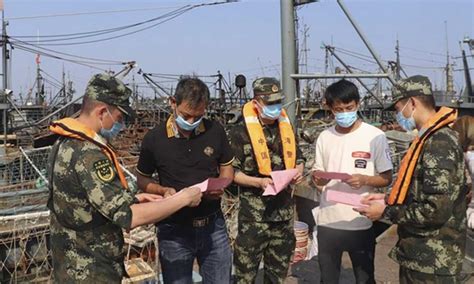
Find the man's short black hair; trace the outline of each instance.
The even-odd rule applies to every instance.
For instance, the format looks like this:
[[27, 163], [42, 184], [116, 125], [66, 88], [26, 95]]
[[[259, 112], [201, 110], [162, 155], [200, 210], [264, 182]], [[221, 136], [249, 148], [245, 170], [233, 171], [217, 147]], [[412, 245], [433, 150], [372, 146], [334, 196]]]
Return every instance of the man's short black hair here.
[[209, 100], [210, 94], [209, 90], [206, 84], [201, 80], [195, 77], [186, 76], [181, 78], [177, 85], [174, 97], [177, 105], [180, 105], [184, 101], [188, 102], [191, 107], [197, 107], [204, 103], [207, 105]]
[[87, 96], [84, 96], [82, 102], [81, 109], [81, 113], [90, 114], [97, 106], [102, 105], [108, 105], [104, 103], [91, 98]]
[[[433, 95], [420, 95], [418, 96], [414, 96], [411, 98], [416, 98], [424, 107], [429, 109], [436, 110], [436, 103]], [[405, 98], [401, 100], [404, 105], [405, 105], [409, 98]]]
[[434, 96], [430, 95], [431, 96], [425, 95], [419, 95], [421, 96], [416, 96], [416, 100], [417, 98], [426, 108], [433, 109], [433, 110], [436, 109], [436, 105], [435, 101]]
[[336, 101], [340, 101], [346, 104], [354, 101], [358, 104], [360, 100], [360, 96], [358, 90], [355, 84], [345, 79], [342, 79], [330, 85], [326, 90], [324, 95], [326, 102], [329, 107], [332, 107]]

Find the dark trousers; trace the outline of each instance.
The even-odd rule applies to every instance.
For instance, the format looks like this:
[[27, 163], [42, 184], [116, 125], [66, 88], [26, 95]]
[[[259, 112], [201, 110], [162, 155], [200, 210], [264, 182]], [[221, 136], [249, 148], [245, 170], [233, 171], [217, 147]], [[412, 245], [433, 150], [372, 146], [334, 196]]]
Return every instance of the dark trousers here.
[[404, 267], [400, 266], [399, 273], [399, 280], [400, 284], [440, 284], [449, 284], [462, 283], [458, 280], [456, 275], [444, 275], [430, 274], [408, 269]]
[[225, 221], [221, 214], [216, 218], [206, 225], [198, 227], [192, 225], [172, 224], [166, 223], [158, 225], [159, 254], [163, 277], [165, 284], [192, 284], [192, 279], [193, 263], [196, 258], [199, 265], [199, 270], [205, 284], [226, 284], [231, 282], [232, 253], [229, 242]]
[[318, 257], [321, 274], [321, 283], [330, 284], [335, 284], [339, 283], [339, 279], [341, 266], [341, 260], [343, 252], [347, 251], [350, 257], [356, 280], [356, 283], [375, 283], [374, 276], [375, 239], [373, 229], [354, 231], [333, 229], [328, 227], [318, 226], [317, 232], [318, 246]]

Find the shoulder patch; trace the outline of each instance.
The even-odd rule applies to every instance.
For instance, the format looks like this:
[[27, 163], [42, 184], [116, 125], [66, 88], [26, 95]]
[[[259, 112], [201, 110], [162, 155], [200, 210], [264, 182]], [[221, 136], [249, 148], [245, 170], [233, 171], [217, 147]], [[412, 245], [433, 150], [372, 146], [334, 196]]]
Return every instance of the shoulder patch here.
[[111, 164], [109, 160], [108, 159], [104, 159], [98, 161], [93, 164], [94, 170], [99, 178], [101, 180], [105, 182], [109, 182], [113, 180], [115, 176], [115, 173]]

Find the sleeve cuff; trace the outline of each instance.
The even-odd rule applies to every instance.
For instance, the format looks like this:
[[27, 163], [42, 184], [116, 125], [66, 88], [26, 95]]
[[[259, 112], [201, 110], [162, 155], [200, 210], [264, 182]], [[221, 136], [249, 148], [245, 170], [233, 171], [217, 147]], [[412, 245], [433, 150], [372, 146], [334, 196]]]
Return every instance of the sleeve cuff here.
[[111, 219], [115, 222], [114, 223], [121, 227], [125, 229], [130, 229], [132, 221], [132, 214], [133, 214], [130, 206], [136, 201], [135, 197], [133, 197], [129, 199], [125, 197], [122, 197], [122, 198], [117, 201], [122, 204], [120, 206], [116, 208], [116, 210], [113, 214], [113, 218]]
[[138, 173], [143, 176], [148, 177], [152, 177], [153, 174], [148, 174], [143, 172], [138, 169], [138, 166], [136, 169], [137, 173]]
[[396, 206], [391, 205], [387, 205], [385, 208], [383, 213], [382, 216], [387, 219], [393, 222], [394, 223], [396, 223], [398, 214], [399, 212], [399, 208]]
[[377, 168], [377, 172], [379, 173], [383, 173], [389, 171], [393, 171], [393, 166], [391, 167], [389, 167], [385, 169], [379, 170]]
[[235, 159], [235, 157], [231, 157], [233, 158], [229, 161], [224, 163], [221, 163], [218, 165], [223, 166], [231, 165]]

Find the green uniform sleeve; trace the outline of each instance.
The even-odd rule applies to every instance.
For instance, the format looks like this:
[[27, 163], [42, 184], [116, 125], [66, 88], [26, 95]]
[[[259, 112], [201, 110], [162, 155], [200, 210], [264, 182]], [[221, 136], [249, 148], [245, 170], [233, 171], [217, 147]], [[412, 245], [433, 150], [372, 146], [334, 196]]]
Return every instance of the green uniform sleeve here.
[[453, 186], [452, 182], [457, 182], [454, 177], [457, 175], [459, 161], [457, 161], [457, 144], [450, 143], [450, 139], [435, 139], [440, 136], [435, 136], [425, 146], [423, 156], [419, 159], [421, 176], [413, 180], [409, 189], [415, 193], [410, 196], [411, 200], [403, 205], [387, 206], [383, 215], [395, 223], [421, 227], [442, 225], [449, 219], [452, 214], [455, 201], [460, 193], [452, 191], [458, 186]]
[[306, 157], [304, 157], [304, 156], [299, 145], [298, 139], [295, 140], [296, 146], [296, 165], [300, 164], [304, 164], [306, 161]]
[[130, 206], [135, 202], [133, 196], [122, 185], [113, 164], [101, 150], [94, 145], [82, 149], [81, 156], [77, 161], [75, 168], [82, 186], [86, 192], [89, 203], [105, 217], [115, 224], [123, 228], [127, 229], [131, 227], [132, 214]]
[[246, 130], [241, 127], [241, 125], [236, 125], [231, 129], [229, 133], [230, 145], [231, 151], [232, 151], [234, 155], [234, 159], [232, 162], [232, 166], [233, 166], [235, 170], [241, 171], [243, 168], [243, 162], [245, 158], [243, 147], [243, 142], [242, 135], [246, 135], [241, 131], [245, 131]]

